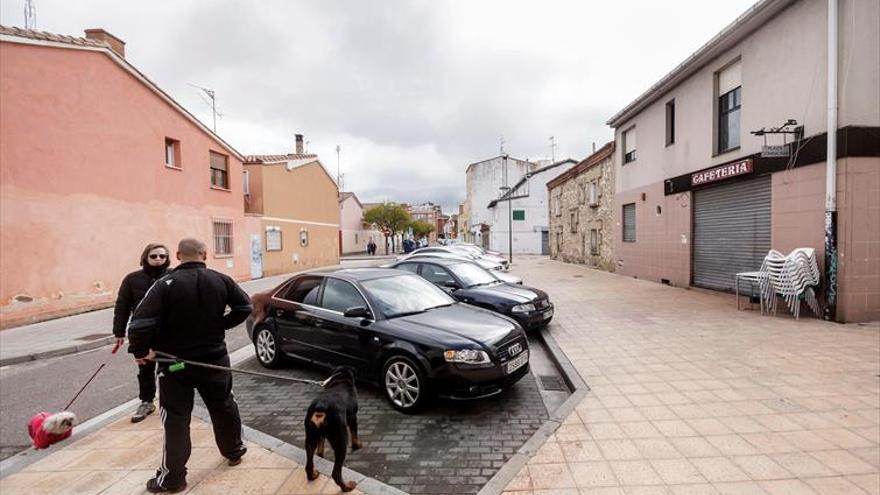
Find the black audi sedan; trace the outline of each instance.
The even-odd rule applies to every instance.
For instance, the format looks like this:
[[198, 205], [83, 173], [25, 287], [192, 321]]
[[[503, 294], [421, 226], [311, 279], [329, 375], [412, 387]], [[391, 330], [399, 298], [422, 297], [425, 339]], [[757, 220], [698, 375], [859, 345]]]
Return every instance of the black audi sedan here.
[[265, 367], [277, 367], [287, 358], [310, 362], [328, 368], [344, 364], [356, 368], [359, 379], [374, 383], [382, 388], [393, 407], [404, 412], [415, 412], [431, 394], [456, 399], [473, 399], [496, 395], [515, 383], [529, 372], [529, 350], [525, 333], [515, 321], [487, 310], [460, 303], [423, 278], [400, 270], [373, 268], [360, 268], [296, 275], [271, 291], [253, 298], [260, 321], [248, 320], [247, 327], [259, 361]]
[[435, 284], [459, 301], [500, 313], [517, 321], [523, 328], [532, 329], [544, 327], [550, 322], [553, 316], [554, 308], [546, 292], [530, 287], [502, 282], [486, 270], [470, 262], [436, 258], [409, 258], [387, 266], [412, 272]]

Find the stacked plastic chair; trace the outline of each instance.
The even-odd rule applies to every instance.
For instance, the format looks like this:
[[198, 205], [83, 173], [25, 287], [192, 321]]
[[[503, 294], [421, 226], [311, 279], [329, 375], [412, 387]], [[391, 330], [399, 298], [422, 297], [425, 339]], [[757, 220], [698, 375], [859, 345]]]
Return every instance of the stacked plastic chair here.
[[799, 248], [786, 255], [774, 250], [769, 251], [762, 264], [761, 271], [761, 297], [765, 302], [767, 308], [775, 313], [777, 296], [781, 296], [786, 302], [796, 319], [799, 319], [801, 300], [805, 301], [816, 316], [820, 316], [820, 308], [816, 297], [815, 288], [820, 284], [820, 276], [815, 257], [815, 250], [808, 248]]

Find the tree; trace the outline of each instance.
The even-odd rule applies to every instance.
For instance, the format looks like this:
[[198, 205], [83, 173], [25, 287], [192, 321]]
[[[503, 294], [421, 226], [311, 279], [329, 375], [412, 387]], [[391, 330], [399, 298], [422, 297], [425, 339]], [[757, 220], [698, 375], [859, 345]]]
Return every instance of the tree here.
[[411, 229], [414, 236], [417, 239], [425, 237], [436, 229], [432, 224], [421, 220], [415, 220], [408, 223], [408, 227]]
[[383, 231], [385, 238], [385, 254], [388, 255], [388, 241], [389, 237], [393, 238], [396, 234], [404, 230], [411, 219], [409, 214], [402, 206], [390, 203], [384, 203], [365, 211], [363, 221], [370, 224], [376, 225], [376, 227]]

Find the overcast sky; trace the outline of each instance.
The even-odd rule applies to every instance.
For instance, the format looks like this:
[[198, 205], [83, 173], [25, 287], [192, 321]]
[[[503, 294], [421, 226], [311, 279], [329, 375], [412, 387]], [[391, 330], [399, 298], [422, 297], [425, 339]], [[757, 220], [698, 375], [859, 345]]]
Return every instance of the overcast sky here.
[[[126, 58], [203, 121], [210, 123], [211, 111], [191, 84], [215, 89], [221, 117], [217, 132], [243, 154], [291, 152], [295, 133], [305, 134], [309, 147], [335, 176], [337, 165], [336, 145], [340, 145], [344, 188], [355, 192], [362, 201], [435, 202], [451, 214], [464, 197], [465, 166], [499, 154], [500, 135], [510, 156], [535, 160], [551, 158], [550, 136], [556, 136], [556, 157], [581, 159], [589, 154], [593, 141], [599, 147], [613, 137], [605, 121], [750, 7], [754, 0], [517, 1], [506, 0], [360, 1], [121, 1], [35, 0], [39, 30], [81, 36], [85, 28], [102, 27], [126, 42]], [[0, 1], [0, 24], [23, 26], [24, 0]]]

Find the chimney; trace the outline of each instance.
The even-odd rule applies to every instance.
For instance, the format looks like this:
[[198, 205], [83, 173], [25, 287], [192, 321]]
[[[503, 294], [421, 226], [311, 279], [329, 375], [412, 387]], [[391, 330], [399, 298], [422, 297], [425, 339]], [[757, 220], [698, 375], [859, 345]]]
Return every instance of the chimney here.
[[592, 142], [592, 152], [595, 153], [596, 151], [596, 143], [594, 142]]
[[297, 154], [301, 154], [304, 152], [303, 149], [303, 135], [301, 134], [295, 134], [295, 151]]
[[112, 50], [121, 57], [125, 59], [125, 42], [124, 42], [115, 36], [101, 28], [85, 29], [85, 37], [88, 39], [103, 42], [109, 45]]

